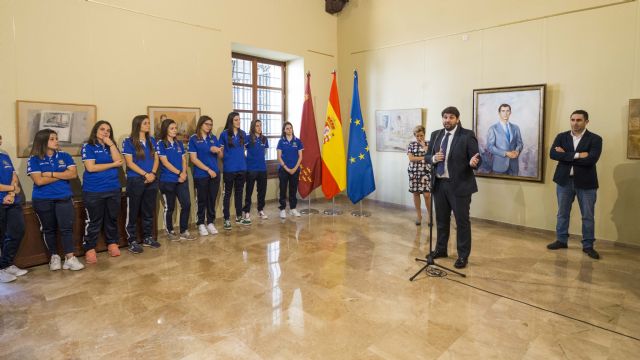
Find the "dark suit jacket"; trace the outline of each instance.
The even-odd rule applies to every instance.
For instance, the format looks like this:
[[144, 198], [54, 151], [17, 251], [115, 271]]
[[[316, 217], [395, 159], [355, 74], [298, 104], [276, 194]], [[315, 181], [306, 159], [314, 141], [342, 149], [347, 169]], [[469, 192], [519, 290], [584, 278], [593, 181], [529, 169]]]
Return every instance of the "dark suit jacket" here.
[[[452, 182], [455, 196], [467, 196], [478, 191], [473, 169], [469, 164], [471, 158], [479, 152], [478, 142], [473, 131], [462, 128], [459, 123], [454, 135], [449, 152], [446, 156], [449, 178]], [[446, 132], [443, 128], [433, 132], [430, 137], [430, 146], [425, 158], [428, 163], [434, 164], [432, 180], [434, 184], [434, 189], [438, 187], [439, 180], [436, 175], [436, 166], [431, 159], [440, 149], [440, 145]], [[479, 166], [482, 160], [481, 159], [477, 166]]]
[[[571, 166], [574, 170], [574, 187], [582, 189], [594, 189], [599, 187], [597, 177], [596, 164], [601, 154], [602, 148], [602, 138], [598, 135], [586, 130], [576, 149], [574, 149], [573, 140], [570, 130], [557, 135], [550, 149], [550, 158], [559, 162], [558, 163], [554, 174], [553, 181], [560, 185], [565, 186], [569, 183]], [[581, 152], [588, 152], [589, 154], [586, 158], [578, 159], [574, 159], [575, 154]], [[556, 152], [555, 147], [560, 147], [566, 152]]]

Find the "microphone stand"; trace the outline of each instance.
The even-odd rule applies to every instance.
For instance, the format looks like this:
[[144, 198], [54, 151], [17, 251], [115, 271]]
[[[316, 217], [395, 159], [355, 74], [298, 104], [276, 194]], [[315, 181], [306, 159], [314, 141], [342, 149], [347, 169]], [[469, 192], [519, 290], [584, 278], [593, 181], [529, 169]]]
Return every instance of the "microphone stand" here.
[[433, 238], [433, 206], [435, 195], [435, 183], [436, 179], [434, 176], [432, 179], [432, 185], [430, 191], [430, 199], [428, 207], [429, 215], [429, 220], [428, 224], [429, 230], [429, 252], [426, 257], [426, 259], [417, 258], [416, 257], [414, 261], [426, 263], [420, 270], [408, 279], [412, 282], [420, 273], [424, 271], [429, 272], [429, 267], [437, 267], [442, 269], [456, 274], [462, 277], [466, 277], [466, 275], [462, 273], [452, 269], [443, 266], [436, 263], [433, 257], [432, 236]]

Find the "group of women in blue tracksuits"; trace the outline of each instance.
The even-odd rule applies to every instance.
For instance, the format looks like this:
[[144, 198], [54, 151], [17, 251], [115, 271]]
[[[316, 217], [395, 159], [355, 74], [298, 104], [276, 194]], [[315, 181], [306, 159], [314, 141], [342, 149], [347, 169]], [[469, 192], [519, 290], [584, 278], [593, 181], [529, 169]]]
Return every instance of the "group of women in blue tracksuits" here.
[[[263, 134], [261, 120], [252, 120], [248, 134], [240, 128], [240, 115], [236, 112], [230, 112], [219, 138], [213, 132], [213, 119], [205, 115], [198, 119], [195, 133], [189, 139], [187, 148], [178, 137], [178, 125], [173, 119], [163, 119], [157, 139], [151, 135], [151, 122], [145, 114], [133, 117], [130, 134], [122, 143], [122, 153], [115, 142], [111, 124], [106, 121], [97, 121], [81, 151], [84, 168], [82, 187], [84, 208], [86, 217], [82, 245], [85, 255], [85, 263], [97, 263], [96, 248], [99, 232], [103, 232], [109, 255], [115, 257], [120, 256], [118, 220], [121, 204], [120, 168], [126, 163], [126, 189], [127, 211], [125, 228], [130, 252], [137, 254], [144, 251], [143, 247], [157, 248], [161, 246], [153, 234], [153, 219], [158, 189], [162, 195], [164, 207], [163, 220], [168, 240], [175, 241], [196, 239], [188, 232], [188, 221], [191, 207], [187, 173], [188, 161], [193, 165], [192, 173], [197, 207], [196, 225], [201, 236], [218, 233], [214, 223], [216, 215], [216, 201], [222, 176], [224, 187], [223, 204], [224, 230], [232, 229], [230, 210], [231, 194], [235, 195], [235, 224], [250, 225], [253, 189], [257, 188], [257, 208], [260, 219], [268, 219], [264, 211], [267, 182], [266, 151], [269, 146], [267, 137]], [[49, 270], [81, 270], [85, 266], [73, 255], [76, 251], [73, 236], [75, 209], [72, 198], [71, 181], [77, 178], [77, 167], [72, 157], [60, 149], [57, 134], [54, 130], [46, 129], [36, 132], [26, 172], [33, 181], [32, 205], [40, 224], [44, 243], [49, 256]], [[12, 161], [8, 155], [0, 152], [0, 250], [0, 282], [10, 282], [28, 272], [13, 263], [25, 230], [22, 208], [24, 198]], [[285, 121], [277, 147], [280, 185], [280, 218], [286, 218], [286, 198], [288, 193], [291, 215], [300, 216], [296, 208], [296, 194], [303, 147], [301, 140], [295, 137], [291, 123]], [[173, 216], [177, 200], [180, 204], [179, 231], [174, 230]], [[217, 164], [222, 159], [222, 171]]]

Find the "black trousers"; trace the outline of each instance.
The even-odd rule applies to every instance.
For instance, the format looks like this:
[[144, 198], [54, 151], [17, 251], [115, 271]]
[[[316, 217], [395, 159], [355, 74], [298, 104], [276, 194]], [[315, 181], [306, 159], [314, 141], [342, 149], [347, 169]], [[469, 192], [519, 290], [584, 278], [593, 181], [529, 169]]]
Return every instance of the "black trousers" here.
[[0, 214], [0, 218], [4, 216], [5, 221], [0, 220], [2, 228], [0, 232], [3, 234], [2, 249], [2, 253], [0, 257], [0, 269], [4, 269], [12, 265], [24, 235], [25, 229], [25, 225], [22, 206], [20, 203], [16, 203], [8, 205], [0, 205], [4, 209], [0, 210], [5, 214]]
[[438, 179], [436, 185], [434, 194], [435, 198], [435, 205], [437, 228], [437, 238], [436, 249], [440, 251], [446, 251], [450, 233], [450, 228], [451, 210], [454, 213], [457, 227], [457, 247], [458, 257], [463, 258], [468, 258], [471, 250], [471, 232], [469, 215], [471, 199], [471, 195], [463, 196], [456, 196], [453, 191], [453, 184], [447, 179]]
[[119, 243], [119, 236], [117, 224], [120, 209], [121, 199], [121, 190], [107, 192], [83, 192], [84, 203], [87, 216], [83, 244], [84, 251], [87, 251], [95, 248], [99, 232], [104, 228], [105, 241], [107, 245]]
[[49, 255], [57, 254], [57, 235], [59, 230], [64, 254], [75, 253], [75, 247], [73, 237], [73, 229], [75, 214], [72, 198], [65, 199], [56, 199], [50, 200], [36, 199], [32, 200], [32, 205], [40, 223], [43, 237], [44, 243]]
[[234, 194], [234, 203], [237, 217], [242, 216], [242, 196], [245, 179], [245, 172], [224, 172], [223, 175], [224, 188], [223, 209], [223, 215], [225, 220], [230, 219], [230, 201], [232, 190]]
[[216, 201], [220, 184], [220, 176], [216, 176], [215, 178], [205, 177], [207, 178], [194, 178], [194, 186], [197, 203], [197, 219], [196, 224], [198, 225], [214, 223], [216, 215]]
[[141, 216], [142, 224], [142, 239], [151, 238], [153, 235], [153, 218], [155, 210], [158, 189], [158, 185], [157, 181], [147, 184], [144, 183], [144, 177], [128, 177], [126, 186], [127, 202], [127, 216], [125, 229], [126, 231], [128, 242], [138, 241], [137, 234], [137, 219]]
[[252, 198], [254, 186], [257, 182], [257, 210], [262, 211], [265, 205], [265, 201], [267, 184], [267, 171], [248, 171], [247, 176], [245, 196], [245, 203], [243, 208], [243, 212], [249, 213], [251, 209], [252, 202]]
[[293, 175], [288, 173], [282, 168], [278, 169], [279, 182], [280, 180], [279, 188], [280, 192], [279, 197], [279, 210], [284, 210], [286, 207], [286, 201], [287, 187], [288, 189], [289, 201], [290, 209], [292, 210], [296, 208], [297, 204], [297, 200], [296, 193], [298, 189], [299, 175], [300, 169], [297, 170]]
[[165, 225], [165, 229], [169, 232], [173, 231], [173, 213], [175, 209], [176, 197], [180, 203], [181, 208], [180, 215], [180, 232], [182, 233], [188, 229], [189, 214], [191, 206], [188, 184], [188, 180], [182, 183], [162, 182], [161, 181], [159, 186], [164, 202], [164, 215], [163, 217]]

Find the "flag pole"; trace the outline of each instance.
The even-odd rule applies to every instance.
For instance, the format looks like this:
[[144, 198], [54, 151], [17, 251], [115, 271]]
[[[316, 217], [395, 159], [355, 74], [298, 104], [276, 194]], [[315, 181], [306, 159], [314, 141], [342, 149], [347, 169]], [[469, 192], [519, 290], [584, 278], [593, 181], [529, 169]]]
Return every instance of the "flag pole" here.
[[311, 208], [311, 197], [310, 195], [307, 197], [308, 201], [308, 207], [307, 209], [303, 209], [299, 212], [302, 214], [306, 215], [319, 214], [319, 212], [317, 209]]
[[324, 215], [335, 216], [344, 214], [343, 213], [341, 209], [335, 207], [335, 195], [332, 199], [332, 205], [331, 209], [325, 209], [323, 212]]
[[363, 210], [363, 200], [360, 200], [359, 202], [360, 206], [360, 210], [355, 210], [351, 212], [351, 215], [357, 217], [369, 217], [372, 215], [371, 212]]

